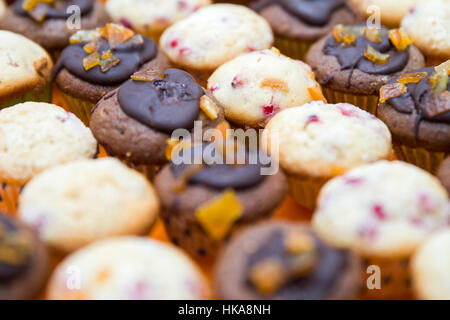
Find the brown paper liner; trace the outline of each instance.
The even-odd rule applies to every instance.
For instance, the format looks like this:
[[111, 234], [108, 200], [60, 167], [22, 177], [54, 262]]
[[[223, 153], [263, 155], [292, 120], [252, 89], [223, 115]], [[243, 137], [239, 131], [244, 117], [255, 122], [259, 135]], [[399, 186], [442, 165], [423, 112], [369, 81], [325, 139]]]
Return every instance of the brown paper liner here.
[[306, 55], [309, 49], [314, 42], [312, 41], [306, 41], [294, 39], [283, 37], [276, 35], [274, 45], [280, 52], [289, 57], [300, 60], [305, 60]]
[[394, 149], [397, 159], [413, 164], [431, 173], [432, 174], [436, 174], [438, 168], [445, 158], [449, 153], [447, 152], [434, 152], [423, 148], [415, 147], [410, 147], [405, 145], [394, 143]]
[[372, 95], [361, 95], [351, 94], [323, 87], [323, 92], [326, 99], [330, 104], [345, 103], [349, 103], [354, 105], [374, 115], [376, 115], [378, 104], [378, 100], [379, 100], [378, 96]]
[[69, 111], [76, 115], [86, 126], [89, 126], [89, 121], [91, 116], [91, 112], [95, 105], [95, 103], [76, 98], [61, 91], [61, 94], [65, 101], [67, 105]]
[[288, 179], [290, 187], [290, 193], [293, 199], [301, 205], [306, 208], [312, 210], [316, 207], [316, 202], [320, 191], [323, 186], [329, 179], [323, 178], [302, 177], [294, 176], [289, 176]]
[[155, 176], [158, 171], [160, 167], [160, 166], [153, 165], [137, 164], [125, 159], [117, 158], [120, 160], [126, 165], [130, 168], [135, 170], [146, 176], [149, 181], [153, 181]]
[[19, 195], [23, 186], [19, 186], [3, 182], [3, 183], [0, 184], [0, 211], [5, 212], [11, 214], [15, 214], [17, 211]]
[[[412, 297], [411, 278], [409, 267], [409, 258], [399, 259], [394, 259], [370, 257], [363, 257], [361, 265], [361, 286], [360, 297], [363, 299], [407, 299]], [[368, 285], [374, 283], [368, 278], [375, 274], [372, 269], [368, 271], [368, 267], [372, 265], [380, 267], [380, 287], [370, 289]]]
[[13, 106], [13, 105], [29, 101], [42, 102], [44, 102], [51, 103], [52, 97], [52, 86], [50, 82], [48, 82], [42, 89], [37, 91], [33, 89], [25, 93], [18, 97], [14, 98], [2, 103], [0, 103], [0, 110], [7, 107]]

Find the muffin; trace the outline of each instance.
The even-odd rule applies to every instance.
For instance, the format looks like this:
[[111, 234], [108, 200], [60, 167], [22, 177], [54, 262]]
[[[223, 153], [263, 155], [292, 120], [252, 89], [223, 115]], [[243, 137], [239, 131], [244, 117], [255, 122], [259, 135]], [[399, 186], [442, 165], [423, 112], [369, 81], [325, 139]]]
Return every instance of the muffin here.
[[33, 178], [25, 187], [19, 200], [19, 218], [27, 224], [35, 228], [41, 240], [56, 251], [68, 253], [99, 239], [113, 236], [126, 235], [143, 235], [147, 233], [154, 222], [159, 210], [159, 201], [153, 188], [144, 176], [128, 168], [115, 159], [111, 158], [104, 158], [97, 160], [84, 160], [76, 161], [47, 170]]
[[[419, 246], [434, 232], [447, 226], [450, 218], [447, 193], [436, 178], [424, 171], [412, 165], [399, 161], [381, 161], [354, 169], [328, 182], [321, 191], [316, 212], [314, 213], [312, 223], [315, 231], [327, 243], [338, 248], [349, 249], [364, 258], [361, 271], [365, 276], [363, 287], [366, 297], [390, 299], [391, 298], [406, 298], [410, 293], [410, 285], [409, 260]], [[370, 290], [366, 283], [377, 285], [376, 281], [372, 284], [369, 271], [373, 266], [377, 267], [380, 287]]]
[[[128, 236], [101, 240], [83, 248], [67, 257], [55, 270], [50, 280], [47, 295], [48, 299], [69, 300], [189, 300], [204, 299], [208, 297], [209, 291], [206, 281], [196, 265], [184, 254], [179, 250], [167, 244], [146, 238]], [[74, 272], [82, 276], [77, 281], [73, 281]]]
[[3, 200], [3, 204], [9, 212], [15, 212], [19, 190], [32, 178], [43, 171], [54, 166], [76, 160], [89, 158], [95, 155], [97, 144], [91, 132], [77, 117], [57, 106], [45, 103], [27, 102], [4, 109], [0, 111], [0, 194]]
[[397, 1], [385, 0], [348, 0], [351, 7], [357, 12], [363, 16], [368, 18], [373, 23], [379, 22], [384, 25], [391, 28], [399, 27], [403, 18], [413, 7], [415, 5], [424, 0], [401, 0]]
[[[69, 38], [71, 34], [80, 29], [90, 29], [104, 25], [109, 19], [102, 1], [90, 0], [65, 0], [43, 1], [16, 0], [9, 6], [0, 20], [0, 29], [3, 29], [22, 34], [28, 38], [36, 42], [53, 54], [61, 50], [69, 44]], [[73, 17], [75, 11], [68, 9], [73, 5], [80, 7], [80, 26], [75, 25], [71, 29], [70, 23], [77, 23]]]
[[[270, 216], [283, 199], [287, 190], [287, 183], [284, 175], [281, 170], [273, 172], [265, 171], [272, 160], [261, 152], [246, 149], [230, 140], [222, 143], [217, 140], [212, 143], [206, 143], [196, 142], [185, 145], [172, 152], [172, 160], [170, 164], [166, 165], [156, 177], [155, 186], [161, 200], [163, 209], [162, 214], [166, 231], [172, 241], [192, 255], [198, 257], [214, 257], [220, 247], [230, 234], [241, 227]], [[209, 157], [214, 153], [213, 158]]]
[[434, 174], [439, 165], [450, 151], [450, 85], [448, 73], [450, 72], [450, 59], [448, 64], [436, 68], [431, 67], [407, 73], [393, 79], [381, 88], [378, 115], [388, 126], [393, 136], [394, 146], [397, 158], [416, 165]]
[[214, 278], [219, 298], [229, 300], [329, 300], [334, 299], [338, 300], [355, 298], [358, 291], [359, 281], [359, 260], [348, 251], [335, 249], [322, 242], [307, 225], [298, 223], [278, 222], [263, 222], [247, 228], [231, 239], [230, 243], [225, 247], [216, 264]]
[[223, 109], [211, 99], [209, 94], [203, 90], [187, 72], [177, 69], [167, 69], [164, 74], [144, 73], [136, 74], [119, 88], [105, 95], [98, 103], [92, 114], [90, 126], [99, 143], [103, 145], [109, 153], [121, 159], [128, 165], [146, 174], [149, 179], [153, 178], [155, 170], [168, 161], [165, 152], [173, 132], [177, 130], [192, 130], [197, 126], [193, 125], [198, 122], [203, 130], [215, 127], [223, 121]]
[[349, 7], [345, 0], [317, 0], [313, 1], [305, 0], [295, 0], [291, 1], [281, 0], [256, 0], [251, 3], [251, 7], [261, 14], [269, 23], [274, 31], [275, 35], [275, 46], [280, 49], [283, 53], [293, 58], [304, 60], [309, 47], [316, 41], [324, 36], [331, 31], [336, 24], [351, 25], [357, 23], [361, 20], [361, 16], [356, 15]]
[[442, 184], [447, 190], [447, 191], [450, 196], [450, 156], [446, 158], [440, 167], [438, 171], [437, 175]]
[[15, 220], [1, 213], [0, 214], [0, 300], [20, 300], [37, 298], [48, 277], [48, 256], [45, 248], [32, 231]]
[[273, 42], [272, 30], [266, 21], [260, 16], [246, 7], [230, 4], [214, 4], [201, 9], [193, 14], [169, 27], [162, 35], [160, 39], [161, 49], [165, 52], [172, 62], [193, 74], [202, 86], [206, 86], [207, 79], [216, 68], [242, 53], [270, 48]]
[[450, 269], [450, 228], [431, 237], [419, 248], [412, 261], [412, 266], [413, 284], [417, 297], [421, 299], [438, 300], [450, 300], [450, 283], [448, 273]]
[[37, 44], [18, 34], [7, 31], [0, 30], [0, 68], [1, 72], [0, 77], [0, 109], [11, 106], [18, 103], [28, 101], [34, 101], [51, 102], [51, 77], [53, 66], [52, 60], [46, 51]]
[[372, 115], [352, 105], [343, 103], [334, 105], [316, 101], [301, 106], [285, 110], [276, 115], [268, 124], [263, 133], [263, 138], [271, 155], [278, 158], [280, 165], [286, 172], [290, 185], [291, 194], [296, 201], [308, 209], [313, 209], [320, 189], [328, 180], [358, 166], [383, 159], [390, 159], [392, 150], [391, 136], [385, 124]]
[[401, 29], [386, 30], [360, 26], [348, 26], [336, 25], [331, 34], [323, 38], [314, 44], [308, 52], [306, 60], [315, 73], [318, 81], [323, 87], [325, 98], [331, 103], [345, 102], [353, 104], [375, 115], [378, 99], [378, 92], [381, 86], [393, 77], [424, 67], [424, 58], [417, 48], [412, 45], [410, 37]]
[[176, 0], [109, 0], [106, 4], [106, 10], [114, 22], [120, 23], [127, 27], [156, 41], [158, 41], [163, 31], [176, 22], [188, 16], [200, 8], [211, 4], [212, 0], [186, 0], [182, 1]]
[[405, 30], [413, 39], [415, 44], [422, 52], [426, 58], [426, 62], [428, 66], [434, 66], [446, 60], [450, 59], [450, 2], [446, 0], [426, 0], [416, 5], [405, 17], [402, 21], [401, 25]]
[[283, 55], [276, 48], [243, 54], [224, 64], [217, 69], [208, 80], [208, 88], [212, 95], [223, 105], [226, 119], [242, 127], [263, 127], [275, 114], [284, 109], [304, 104], [313, 100], [324, 100], [320, 86], [314, 79], [314, 75], [309, 66], [298, 60], [291, 59]]
[[106, 26], [95, 30], [87, 30], [79, 31], [70, 38], [71, 44], [62, 51], [61, 56], [55, 67], [55, 81], [62, 92], [63, 97], [66, 101], [70, 111], [74, 112], [85, 124], [89, 123], [91, 111], [95, 104], [107, 93], [115, 89], [130, 78], [135, 72], [145, 70], [161, 74], [169, 65], [168, 59], [158, 48], [155, 42], [146, 37], [136, 34], [132, 30], [116, 24], [106, 24]]

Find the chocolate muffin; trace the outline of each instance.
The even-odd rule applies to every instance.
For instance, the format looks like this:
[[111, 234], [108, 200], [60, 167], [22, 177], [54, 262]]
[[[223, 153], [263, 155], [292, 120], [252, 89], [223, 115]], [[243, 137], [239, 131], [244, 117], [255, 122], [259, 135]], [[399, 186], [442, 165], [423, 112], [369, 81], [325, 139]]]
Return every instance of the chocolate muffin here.
[[256, 0], [251, 3], [251, 7], [257, 11], [268, 21], [275, 33], [275, 46], [283, 53], [293, 58], [304, 60], [309, 47], [317, 40], [326, 35], [336, 24], [352, 25], [361, 21], [361, 17], [357, 15], [350, 9], [345, 0], [295, 0], [291, 1], [283, 0]]
[[75, 13], [67, 9], [74, 5], [79, 7], [81, 16], [79, 28], [86, 29], [91, 29], [105, 24], [109, 19], [103, 4], [101, 1], [91, 0], [39, 0], [35, 1], [25, 0], [15, 0], [8, 8], [0, 21], [0, 28], [22, 34], [39, 44], [49, 51], [59, 51], [69, 44], [69, 36], [77, 30], [68, 28], [68, 22]]
[[394, 149], [398, 158], [416, 165], [434, 174], [439, 165], [450, 151], [450, 85], [448, 73], [450, 69], [450, 63], [436, 68], [432, 67], [416, 70], [411, 73], [407, 73], [393, 79], [381, 88], [378, 115], [388, 126], [393, 135]]
[[1, 213], [0, 214], [0, 300], [19, 300], [35, 298], [40, 292], [44, 285], [48, 276], [48, 257], [45, 248], [33, 233], [27, 228], [15, 220]]
[[244, 230], [234, 237], [221, 254], [216, 265], [215, 274], [215, 282], [219, 297], [223, 299], [234, 300], [264, 299], [277, 300], [307, 300], [350, 299], [355, 298], [357, 292], [360, 276], [358, 272], [358, 260], [349, 251], [333, 249], [317, 238], [307, 225], [298, 223], [278, 222], [265, 222]]
[[[155, 180], [155, 186], [163, 206], [162, 215], [167, 232], [172, 241], [194, 256], [205, 257], [212, 257], [230, 234], [240, 227], [270, 216], [274, 210], [282, 201], [287, 191], [287, 182], [283, 172], [279, 171], [272, 175], [263, 175], [264, 163], [268, 163], [256, 151], [244, 150], [243, 146], [239, 146], [237, 151], [218, 142], [212, 143], [197, 143], [183, 148], [172, 157], [172, 162], [164, 167]], [[245, 160], [238, 165], [227, 164], [222, 160], [237, 157], [238, 153]], [[214, 159], [208, 159], [208, 154], [215, 149]]]
[[96, 102], [104, 95], [129, 79], [132, 74], [139, 70], [148, 70], [160, 75], [169, 65], [168, 59], [158, 48], [155, 42], [146, 37], [134, 33], [131, 29], [115, 24], [106, 24], [105, 27], [94, 30], [87, 30], [79, 31], [70, 38], [71, 44], [62, 51], [61, 56], [55, 67], [55, 82], [61, 90], [70, 110], [87, 124], [89, 120], [91, 111]]
[[450, 156], [448, 157], [447, 157], [441, 165], [438, 171], [438, 173], [437, 175], [441, 182], [447, 190], [450, 196]]
[[329, 103], [347, 102], [355, 105], [375, 115], [378, 101], [378, 92], [381, 86], [393, 77], [424, 67], [424, 58], [417, 48], [411, 45], [411, 38], [401, 29], [388, 30], [383, 28], [379, 29], [361, 26], [350, 26], [336, 25], [330, 35], [323, 38], [313, 45], [307, 54], [306, 61], [313, 69], [319, 82], [323, 87], [324, 94]]
[[141, 72], [134, 75], [120, 87], [104, 96], [99, 102], [93, 111], [90, 126], [96, 138], [105, 148], [109, 153], [123, 160], [129, 165], [142, 171], [151, 177], [155, 169], [168, 161], [165, 152], [172, 134], [177, 129], [193, 130], [195, 121], [199, 121], [203, 130], [214, 128], [223, 121], [223, 110], [212, 96], [198, 85], [192, 76], [184, 71], [176, 69], [168, 69], [162, 74], [151, 72]]

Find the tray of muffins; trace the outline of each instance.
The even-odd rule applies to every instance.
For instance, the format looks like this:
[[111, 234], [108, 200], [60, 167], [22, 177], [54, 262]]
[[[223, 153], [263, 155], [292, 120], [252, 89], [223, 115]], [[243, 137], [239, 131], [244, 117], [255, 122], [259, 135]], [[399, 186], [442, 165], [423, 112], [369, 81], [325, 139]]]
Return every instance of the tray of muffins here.
[[48, 299], [53, 300], [251, 300], [450, 299], [450, 2], [443, 0], [291, 0], [217, 1], [205, 0], [0, 0], [0, 300]]

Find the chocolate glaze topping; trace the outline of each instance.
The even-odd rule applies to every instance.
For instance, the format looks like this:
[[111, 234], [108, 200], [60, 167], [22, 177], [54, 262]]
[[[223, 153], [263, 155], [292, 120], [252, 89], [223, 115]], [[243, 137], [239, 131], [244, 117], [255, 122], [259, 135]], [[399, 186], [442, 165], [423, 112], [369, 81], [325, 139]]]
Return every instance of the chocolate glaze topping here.
[[252, 6], [255, 10], [259, 11], [270, 5], [280, 5], [285, 10], [298, 18], [304, 22], [313, 26], [323, 26], [327, 24], [334, 12], [346, 5], [344, 0], [261, 0], [253, 2]]
[[19, 243], [18, 238], [22, 232], [28, 232], [22, 229], [10, 218], [0, 213], [0, 249], [3, 247], [19, 252], [20, 251], [21, 258], [16, 261], [8, 260], [6, 254], [4, 257], [0, 252], [0, 284], [8, 282], [19, 276], [28, 268], [30, 260], [29, 248], [25, 244]]
[[167, 69], [163, 77], [157, 77], [151, 81], [141, 81], [129, 80], [120, 87], [118, 94], [118, 100], [123, 111], [128, 115], [141, 123], [154, 129], [160, 131], [170, 134], [175, 130], [180, 128], [191, 129], [199, 113], [199, 100], [204, 94], [203, 89], [199, 86], [191, 75], [184, 71], [176, 69]]
[[[121, 60], [117, 65], [105, 72], [101, 71], [100, 67], [95, 67], [86, 71], [83, 65], [83, 60], [88, 54], [83, 48], [86, 42], [71, 44], [62, 51], [61, 56], [55, 67], [55, 75], [64, 68], [72, 74], [85, 81], [95, 84], [108, 86], [120, 84], [125, 81], [143, 65], [156, 57], [158, 49], [155, 42], [146, 37], [142, 36], [144, 42], [138, 43], [129, 40], [119, 45], [113, 49], [111, 49], [114, 55]], [[99, 49], [100, 52], [110, 49], [107, 41], [102, 38], [102, 43]]]
[[[201, 185], [220, 190], [229, 188], [238, 189], [244, 189], [254, 187], [263, 181], [265, 176], [261, 175], [261, 168], [264, 166], [260, 162], [256, 151], [251, 151], [245, 150], [245, 164], [241, 165], [218, 164], [218, 163], [209, 164], [203, 163], [201, 169], [189, 178], [188, 183], [194, 185]], [[191, 163], [193, 163], [197, 153], [201, 158], [203, 154], [209, 153], [206, 148], [211, 148], [214, 143], [204, 143], [191, 147]], [[171, 166], [173, 174], [177, 178], [192, 168], [196, 164], [176, 164], [172, 162]], [[257, 157], [257, 160], [255, 164], [251, 159]], [[184, 151], [180, 151], [179, 156], [182, 157]], [[216, 154], [212, 152], [213, 157]]]
[[[56, 0], [54, 5], [45, 3], [41, 3], [37, 4], [34, 10], [42, 10], [45, 14], [45, 19], [66, 19], [70, 17], [74, 12], [67, 13], [67, 8], [72, 5], [77, 5], [80, 9], [80, 13], [82, 16], [90, 13], [93, 8], [94, 0]], [[25, 16], [29, 16], [29, 12], [22, 7], [24, 0], [16, 0], [12, 5], [14, 12], [19, 15]]]
[[[407, 90], [399, 97], [389, 99], [386, 103], [399, 112], [409, 114], [416, 114], [417, 121], [416, 122], [416, 135], [417, 137], [418, 125], [422, 119], [432, 122], [450, 124], [450, 106], [448, 111], [434, 116], [431, 111], [435, 102], [433, 92], [431, 91], [430, 76], [432, 76], [435, 71], [434, 67], [430, 67], [415, 71], [412, 73], [421, 72], [427, 72], [427, 76], [416, 83], [410, 83], [406, 84]], [[395, 83], [399, 77], [396, 77], [387, 83]], [[450, 81], [447, 85], [447, 91], [450, 91]]]
[[[296, 280], [292, 280], [286, 284], [273, 295], [270, 299], [295, 300], [316, 300], [325, 299], [333, 288], [337, 279], [342, 276], [342, 273], [348, 265], [349, 261], [349, 253], [345, 251], [335, 249], [327, 246], [316, 238], [316, 248], [318, 255], [318, 261], [314, 270]], [[285, 248], [285, 234], [282, 230], [276, 229], [272, 233], [260, 247], [248, 257], [247, 270], [258, 263], [266, 259], [271, 258], [279, 259], [280, 263], [287, 264], [288, 257]], [[258, 292], [249, 281], [248, 286], [254, 290], [257, 295]]]
[[[409, 57], [409, 50], [398, 51], [391, 42], [388, 35], [386, 31], [381, 37], [381, 42], [373, 42], [369, 40], [363, 35], [357, 36], [353, 44], [347, 45], [337, 42], [333, 35], [327, 39], [323, 48], [323, 54], [335, 56], [341, 66], [341, 70], [351, 70], [358, 69], [363, 72], [378, 75], [389, 75], [401, 71], [407, 64]], [[369, 60], [364, 56], [365, 50], [368, 45], [383, 54], [389, 54], [389, 58], [387, 62], [383, 63], [375, 63]], [[351, 77], [351, 73], [350, 76], [348, 84], [350, 83]]]

